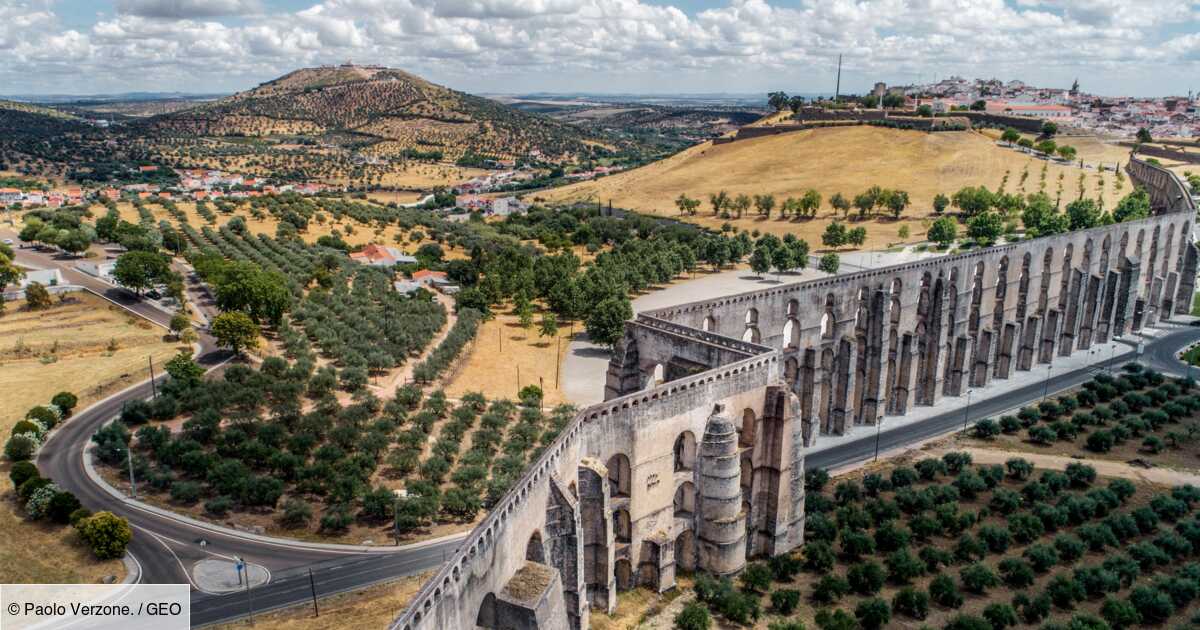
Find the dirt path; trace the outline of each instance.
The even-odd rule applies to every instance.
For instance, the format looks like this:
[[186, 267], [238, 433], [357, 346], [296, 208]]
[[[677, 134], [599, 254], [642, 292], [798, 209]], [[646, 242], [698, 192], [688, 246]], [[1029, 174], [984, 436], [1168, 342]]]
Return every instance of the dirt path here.
[[1089, 459], [1081, 459], [1037, 453], [1019, 452], [971, 447], [941, 448], [922, 453], [931, 456], [940, 456], [946, 452], [953, 451], [968, 452], [977, 464], [1002, 464], [1008, 460], [1017, 457], [1025, 458], [1039, 468], [1062, 470], [1070, 463], [1085, 463], [1096, 469], [1098, 475], [1106, 477], [1118, 477], [1172, 486], [1186, 484], [1200, 485], [1200, 473], [1182, 471], [1165, 468], [1143, 468], [1120, 462]]
[[440, 293], [434, 293], [434, 299], [444, 307], [447, 313], [447, 319], [444, 326], [430, 342], [418, 357], [408, 360], [398, 369], [394, 370], [377, 383], [368, 385], [370, 390], [382, 399], [389, 399], [394, 397], [396, 388], [411, 381], [415, 367], [426, 359], [447, 337], [457, 321], [457, 316], [454, 309], [454, 301], [447, 295]]

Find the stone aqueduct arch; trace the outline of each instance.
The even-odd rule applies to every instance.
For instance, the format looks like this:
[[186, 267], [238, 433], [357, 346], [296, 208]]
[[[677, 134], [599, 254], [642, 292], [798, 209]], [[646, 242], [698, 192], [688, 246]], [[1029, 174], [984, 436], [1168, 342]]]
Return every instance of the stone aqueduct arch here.
[[839, 434], [855, 424], [874, 424], [1022, 371], [1032, 369], [1188, 309], [1195, 282], [1198, 256], [1191, 230], [1195, 208], [1175, 200], [1182, 183], [1154, 167], [1133, 159], [1128, 168], [1132, 180], [1148, 188], [1157, 211], [1176, 210], [1143, 220], [1017, 243], [980, 251], [772, 288], [643, 313], [630, 322], [610, 361], [603, 403], [579, 411], [392, 625], [395, 630], [495, 628], [586, 628], [591, 609], [613, 610], [617, 592], [640, 584], [661, 591], [674, 586], [676, 572], [702, 569], [724, 575], [741, 570], [749, 557], [777, 555], [803, 543], [805, 449], [823, 433]]

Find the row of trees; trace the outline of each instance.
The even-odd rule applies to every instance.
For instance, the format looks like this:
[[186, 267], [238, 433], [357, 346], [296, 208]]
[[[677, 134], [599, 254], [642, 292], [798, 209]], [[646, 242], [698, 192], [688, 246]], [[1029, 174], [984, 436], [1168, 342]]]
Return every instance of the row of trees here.
[[[1121, 199], [1111, 212], [1106, 212], [1096, 200], [1081, 197], [1068, 203], [1061, 212], [1045, 192], [1023, 195], [994, 192], [981, 186], [962, 188], [953, 195], [952, 202], [966, 220], [968, 236], [980, 245], [989, 246], [1005, 233], [1015, 233], [1018, 220], [1024, 225], [1026, 237], [1033, 238], [1145, 218], [1150, 216], [1151, 207], [1149, 194], [1140, 187]], [[933, 222], [926, 237], [944, 247], [958, 239], [958, 220], [944, 215]]]
[[[779, 219], [814, 219], [823, 202], [822, 195], [814, 189], [808, 189], [799, 197], [788, 197], [777, 203], [776, 195], [766, 194], [747, 195], [741, 194], [733, 196], [723, 190], [710, 194], [708, 199], [713, 215], [727, 219], [739, 219], [753, 207], [759, 217], [766, 219], [778, 208]], [[878, 211], [898, 219], [912, 203], [907, 191], [887, 189], [873, 186], [850, 199], [837, 192], [828, 199], [831, 207], [845, 218], [849, 218], [850, 209], [857, 209], [857, 218], [864, 219]], [[681, 216], [695, 216], [702, 202], [682, 192], [674, 202]]]

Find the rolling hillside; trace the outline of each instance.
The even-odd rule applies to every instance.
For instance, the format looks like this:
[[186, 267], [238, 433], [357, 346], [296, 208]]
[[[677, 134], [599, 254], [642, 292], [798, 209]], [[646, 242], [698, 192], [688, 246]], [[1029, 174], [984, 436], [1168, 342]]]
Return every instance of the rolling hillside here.
[[[1061, 173], [1064, 201], [1078, 196], [1079, 176], [1084, 173], [1087, 196], [1096, 197], [1098, 171], [1051, 164], [994, 144], [993, 140], [974, 132], [928, 133], [862, 126], [796, 132], [714, 146], [708, 141], [669, 158], [632, 171], [539, 193], [540, 198], [557, 201], [596, 199], [648, 213], [679, 216], [674, 201], [682, 192], [704, 202], [692, 221], [715, 227], [725, 222], [712, 215], [707, 196], [723, 189], [732, 195], [774, 194], [778, 202], [789, 195], [799, 197], [810, 187], [821, 193], [823, 202], [816, 221], [759, 220], [753, 210], [733, 224], [749, 229], [804, 234], [813, 243], [833, 213], [828, 200], [836, 192], [850, 198], [873, 185], [908, 191], [912, 204], [904, 216], [912, 220], [930, 215], [933, 197], [939, 193], [950, 195], [962, 187], [984, 185], [995, 190], [1007, 176], [1006, 191], [1033, 193], [1041, 188], [1042, 168], [1046, 166], [1045, 191], [1053, 198], [1057, 193]], [[898, 230], [905, 222], [883, 220], [875, 227], [867, 226], [874, 243], [899, 241]], [[1122, 193], [1116, 192], [1114, 174], [1104, 173], [1104, 205], [1111, 209], [1122, 194], [1131, 191], [1126, 179]], [[923, 237], [925, 230], [916, 225], [909, 227], [913, 238]]]
[[147, 124], [161, 133], [202, 136], [260, 136], [293, 134], [313, 136], [347, 132], [367, 141], [372, 150], [390, 156], [407, 152], [440, 153], [443, 159], [454, 160], [470, 153], [508, 159], [537, 153], [560, 160], [587, 155], [603, 140], [577, 128], [540, 115], [522, 112], [490, 100], [442, 87], [403, 71], [378, 67], [339, 66], [300, 69], [255, 88], [214, 102], [151, 119]]

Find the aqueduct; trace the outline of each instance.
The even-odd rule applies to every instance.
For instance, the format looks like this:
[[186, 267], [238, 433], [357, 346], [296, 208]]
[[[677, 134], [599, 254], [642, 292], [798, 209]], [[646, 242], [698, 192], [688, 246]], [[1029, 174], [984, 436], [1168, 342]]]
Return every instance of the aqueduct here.
[[581, 410], [390, 627], [397, 630], [587, 628], [590, 610], [612, 611], [618, 591], [641, 585], [660, 591], [674, 587], [676, 569], [729, 574], [741, 570], [748, 557], [777, 555], [803, 543], [805, 449], [822, 435], [842, 434], [853, 425], [871, 425], [1044, 364], [1190, 309], [1197, 269], [1197, 250], [1192, 240], [1195, 205], [1178, 176], [1133, 158], [1126, 169], [1133, 181], [1149, 190], [1156, 213], [1150, 218], [645, 312], [630, 321], [609, 362], [604, 402]]

